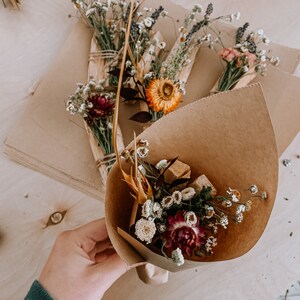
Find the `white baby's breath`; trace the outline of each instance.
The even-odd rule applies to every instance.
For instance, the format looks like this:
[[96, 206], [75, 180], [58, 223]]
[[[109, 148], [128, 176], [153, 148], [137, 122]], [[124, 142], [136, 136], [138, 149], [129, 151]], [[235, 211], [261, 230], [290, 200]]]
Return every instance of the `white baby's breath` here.
[[172, 251], [172, 259], [174, 263], [178, 266], [180, 266], [184, 264], [184, 258], [182, 252], [180, 248], [176, 248], [178, 249]]

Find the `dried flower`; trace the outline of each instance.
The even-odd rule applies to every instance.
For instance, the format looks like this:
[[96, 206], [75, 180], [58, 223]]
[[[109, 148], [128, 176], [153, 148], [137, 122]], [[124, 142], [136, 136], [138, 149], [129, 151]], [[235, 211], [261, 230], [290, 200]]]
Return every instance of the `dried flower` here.
[[111, 100], [110, 98], [100, 95], [93, 95], [89, 97], [88, 97], [87, 101], [88, 103], [92, 103], [92, 109], [91, 107], [88, 111], [89, 116], [93, 118], [101, 117], [105, 117], [109, 116], [113, 114], [114, 104]]
[[184, 264], [184, 257], [183, 257], [181, 249], [177, 247], [174, 251], [173, 249], [171, 256], [174, 263], [178, 266], [180, 266]]
[[228, 217], [225, 215], [224, 215], [220, 218], [220, 222], [219, 220], [221, 226], [225, 229], [227, 229], [228, 223]]
[[155, 219], [156, 218], [161, 218], [163, 211], [161, 206], [158, 202], [154, 202], [152, 208], [152, 213]]
[[151, 215], [152, 217], [152, 206], [153, 208], [152, 200], [149, 199], [143, 204], [142, 209], [142, 217], [146, 218], [147, 220]]
[[214, 216], [215, 212], [213, 207], [211, 206], [206, 205], [205, 207], [206, 211], [206, 215], [205, 218], [209, 219]]
[[227, 200], [222, 201], [222, 206], [226, 207], [227, 208], [228, 208], [232, 206], [232, 202], [231, 201], [227, 199]]
[[192, 199], [193, 197], [196, 193], [195, 189], [191, 187], [189, 187], [185, 188], [185, 189], [181, 191], [182, 196], [182, 200], [184, 201]]
[[186, 222], [183, 211], [177, 211], [176, 216], [168, 216], [167, 229], [165, 233], [165, 247], [168, 249], [175, 249], [180, 248], [183, 254], [187, 254], [188, 256], [192, 256], [194, 250], [204, 244], [204, 228], [198, 226], [198, 224], [191, 226], [188, 224]]
[[236, 215], [236, 220], [239, 224], [240, 223], [243, 221], [243, 215], [241, 212], [240, 214]]
[[196, 215], [193, 211], [189, 211], [185, 213], [184, 214], [185, 222], [190, 226], [194, 226], [198, 223], [198, 219]]
[[151, 243], [152, 239], [154, 236], [156, 232], [156, 227], [154, 222], [150, 220], [148, 220], [141, 218], [143, 219], [138, 220], [135, 225], [135, 233], [139, 240], [144, 241], [148, 244]]
[[245, 212], [246, 208], [246, 206], [242, 204], [240, 205], [238, 205], [236, 209], [236, 215], [238, 215], [244, 212]]
[[149, 150], [148, 148], [144, 147], [138, 147], [136, 151], [136, 152], [139, 157], [143, 159], [144, 158], [148, 156]]
[[175, 204], [180, 205], [183, 197], [181, 192], [179, 191], [175, 191], [174, 193], [173, 191], [172, 197], [174, 201]]
[[205, 246], [205, 248], [207, 252], [211, 252], [213, 247], [215, 247], [217, 244], [217, 239], [213, 236], [209, 236], [206, 241]]
[[149, 84], [146, 90], [146, 97], [149, 105], [154, 111], [158, 112], [162, 112], [166, 114], [176, 109], [179, 104], [181, 100], [182, 96], [177, 85], [171, 80], [167, 79], [152, 79]]
[[254, 195], [255, 194], [258, 192], [258, 188], [257, 185], [253, 184], [249, 187], [249, 191], [252, 192], [250, 193]]
[[163, 198], [161, 202], [161, 204], [164, 209], [168, 209], [173, 205], [174, 201], [173, 197], [171, 196], [167, 196]]
[[265, 191], [261, 193], [261, 196], [262, 200], [266, 200], [267, 198], [267, 192]]
[[167, 166], [168, 162], [166, 159], [162, 159], [164, 160], [161, 160], [157, 163], [155, 167], [157, 170], [161, 170], [165, 168]]

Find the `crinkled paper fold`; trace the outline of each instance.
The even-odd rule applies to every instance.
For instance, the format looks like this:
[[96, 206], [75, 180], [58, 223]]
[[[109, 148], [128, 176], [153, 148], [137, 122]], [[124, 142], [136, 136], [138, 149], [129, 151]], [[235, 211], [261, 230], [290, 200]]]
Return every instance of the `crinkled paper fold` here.
[[[230, 224], [229, 228], [218, 235], [218, 244], [213, 255], [206, 258], [192, 257], [193, 261], [188, 261], [181, 267], [176, 267], [172, 261], [152, 252], [146, 247], [135, 239], [127, 234], [132, 205], [129, 187], [122, 179], [120, 168], [116, 164], [112, 169], [108, 178], [106, 196], [106, 216], [109, 235], [113, 245], [121, 257], [130, 265], [147, 262], [170, 271], [176, 271], [197, 266], [199, 262], [220, 261], [236, 258], [244, 254], [252, 248], [263, 233], [270, 215], [276, 195], [278, 176], [278, 156], [275, 135], [260, 84], [248, 87], [207, 97], [181, 108], [158, 121], [147, 129], [138, 137], [149, 140], [150, 160], [153, 164], [164, 158], [169, 159], [179, 156], [180, 160], [191, 166], [192, 178], [205, 174], [221, 194], [229, 187], [246, 190], [253, 182], [268, 193], [268, 199], [264, 201], [254, 201], [251, 213], [247, 214], [243, 223], [238, 226]], [[124, 169], [129, 168], [128, 164], [124, 162]]]

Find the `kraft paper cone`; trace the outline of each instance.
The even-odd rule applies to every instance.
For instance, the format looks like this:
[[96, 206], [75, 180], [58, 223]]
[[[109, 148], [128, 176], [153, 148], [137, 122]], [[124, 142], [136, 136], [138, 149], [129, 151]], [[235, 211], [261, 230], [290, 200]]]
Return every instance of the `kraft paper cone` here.
[[[144, 261], [173, 272], [197, 266], [201, 263], [234, 259], [244, 254], [252, 248], [261, 236], [267, 224], [274, 202], [276, 194], [278, 177], [278, 155], [275, 137], [271, 121], [260, 85], [257, 84], [249, 87], [222, 93], [199, 100], [178, 110], [159, 120], [141, 134], [137, 139], [141, 138], [149, 141], [150, 156], [148, 160], [154, 163], [164, 158], [169, 159], [179, 156], [181, 161], [191, 166], [193, 180], [204, 173], [216, 188], [219, 194], [224, 194], [228, 186], [242, 190], [246, 190], [253, 182], [268, 193], [268, 199], [264, 202], [254, 202], [253, 209], [245, 217], [245, 221], [237, 226], [230, 224], [229, 229], [218, 234], [218, 245], [214, 251], [214, 255], [202, 258], [192, 256], [193, 261], [186, 261], [183, 266], [178, 267], [171, 261], [151, 251], [145, 246], [127, 233], [133, 201], [131, 197], [129, 188], [122, 178], [121, 172], [117, 164], [113, 167], [108, 177], [105, 209], [108, 231], [112, 244], [120, 256], [131, 266]], [[125, 161], [122, 167], [127, 171], [129, 166]]]

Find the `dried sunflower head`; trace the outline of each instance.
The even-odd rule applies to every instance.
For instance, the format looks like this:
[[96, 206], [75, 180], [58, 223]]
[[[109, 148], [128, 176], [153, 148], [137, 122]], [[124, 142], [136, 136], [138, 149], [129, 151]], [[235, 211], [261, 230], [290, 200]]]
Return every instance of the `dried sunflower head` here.
[[167, 79], [154, 79], [150, 81], [150, 82], [146, 91], [146, 95], [149, 105], [154, 111], [158, 112], [162, 112], [166, 114], [176, 109], [180, 102], [182, 97], [182, 94], [179, 89], [178, 85], [171, 80]]

